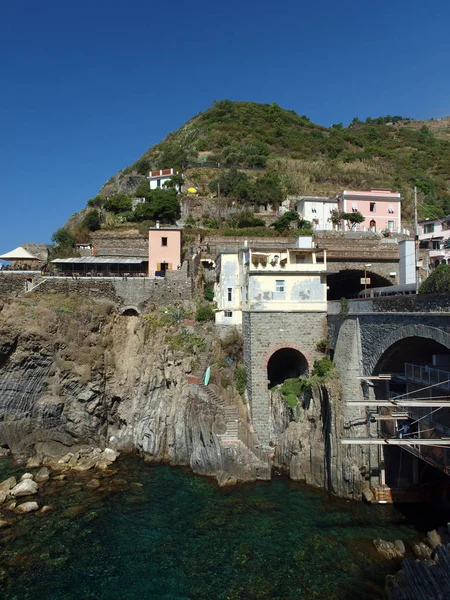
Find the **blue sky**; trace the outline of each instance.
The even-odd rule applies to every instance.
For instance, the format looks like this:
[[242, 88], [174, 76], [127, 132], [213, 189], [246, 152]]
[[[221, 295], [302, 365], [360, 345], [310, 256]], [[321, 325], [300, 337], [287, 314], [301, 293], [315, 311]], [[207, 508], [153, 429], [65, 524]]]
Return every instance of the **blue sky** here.
[[304, 2], [290, 0], [276, 4], [267, 0], [214, 3], [205, 1], [157, 3], [140, 0], [78, 0], [74, 2], [24, 0], [0, 4], [0, 161], [1, 169], [0, 254], [26, 242], [50, 242], [51, 234], [93, 197], [109, 177], [138, 158], [142, 153], [194, 115], [223, 98], [279, 104], [324, 125], [390, 113], [422, 118], [450, 115], [450, 81], [449, 72], [450, 38], [448, 34], [450, 4], [441, 0], [396, 0], [369, 2], [352, 0]]

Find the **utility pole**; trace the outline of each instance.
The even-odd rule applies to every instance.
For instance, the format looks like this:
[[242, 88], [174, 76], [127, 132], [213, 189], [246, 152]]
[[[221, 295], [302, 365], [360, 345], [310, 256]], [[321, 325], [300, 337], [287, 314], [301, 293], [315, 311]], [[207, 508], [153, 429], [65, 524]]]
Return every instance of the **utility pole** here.
[[[217, 206], [218, 228], [221, 229], [221, 207], [220, 188], [220, 174], [219, 174], [217, 190], [218, 195]], [[220, 163], [218, 163], [218, 168], [220, 168]]]
[[415, 255], [414, 253], [415, 261], [415, 281], [416, 295], [418, 292], [419, 285], [418, 276], [418, 238], [419, 240], [418, 232], [418, 228], [417, 205], [417, 188], [418, 187], [414, 186], [414, 225]]

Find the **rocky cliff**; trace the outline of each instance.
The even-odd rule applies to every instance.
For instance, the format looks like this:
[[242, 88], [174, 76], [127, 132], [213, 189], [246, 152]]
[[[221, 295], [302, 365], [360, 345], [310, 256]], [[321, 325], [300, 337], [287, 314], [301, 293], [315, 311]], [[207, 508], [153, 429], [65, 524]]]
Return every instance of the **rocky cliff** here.
[[[169, 308], [142, 317], [118, 315], [111, 303], [74, 295], [50, 294], [17, 299], [5, 304], [0, 312], [0, 445], [17, 455], [57, 458], [84, 445], [110, 447], [122, 451], [137, 451], [147, 460], [190, 466], [195, 472], [216, 477], [221, 484], [270, 478], [270, 462], [289, 473], [290, 477], [347, 497], [361, 497], [361, 477], [357, 463], [346, 465], [339, 441], [343, 424], [339, 408], [340, 388], [338, 379], [328, 385], [317, 386], [299, 402], [295, 410], [291, 409], [278, 392], [272, 393], [271, 414], [271, 435], [274, 451], [264, 454], [255, 443], [248, 407], [227, 381], [230, 377], [226, 370], [217, 378], [219, 395], [192, 383], [192, 372], [198, 372], [204, 339], [208, 334], [204, 325], [186, 329]], [[236, 431], [229, 430], [230, 414]]]
[[46, 457], [57, 457], [86, 444], [139, 452], [150, 461], [166, 461], [178, 465], [190, 465], [196, 473], [216, 476], [221, 483], [270, 477], [270, 470], [254, 454], [248, 461], [248, 450], [238, 443], [230, 445], [224, 444], [219, 436], [227, 429], [224, 406], [194, 386], [188, 384], [188, 377], [198, 365], [202, 341], [201, 331], [186, 333], [179, 323], [170, 323], [170, 314], [163, 319], [155, 315], [145, 318], [117, 315], [110, 304], [69, 296], [55, 295], [32, 300], [26, 299], [4, 305], [0, 315], [0, 445], [19, 455]]

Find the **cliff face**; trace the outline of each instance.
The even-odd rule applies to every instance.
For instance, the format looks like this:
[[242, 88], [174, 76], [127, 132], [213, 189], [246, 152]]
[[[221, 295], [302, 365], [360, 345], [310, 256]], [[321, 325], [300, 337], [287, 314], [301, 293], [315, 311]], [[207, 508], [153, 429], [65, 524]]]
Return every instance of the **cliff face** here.
[[254, 455], [244, 461], [239, 444], [230, 447], [222, 443], [220, 436], [226, 429], [225, 407], [200, 390], [188, 384], [188, 375], [198, 366], [201, 336], [180, 334], [180, 326], [167, 323], [163, 327], [154, 316], [149, 320], [114, 315], [111, 305], [56, 296], [5, 304], [0, 316], [0, 446], [8, 447], [15, 454], [59, 457], [80, 445], [111, 446], [119, 450], [138, 450], [147, 460], [164, 461], [179, 465], [189, 465], [198, 473], [216, 476], [221, 483], [266, 478], [271, 474]]
[[[163, 311], [145, 318], [117, 315], [109, 303], [67, 295], [54, 294], [46, 296], [21, 298], [4, 305], [0, 313], [0, 444], [18, 455], [58, 458], [84, 444], [126, 451], [137, 451], [148, 460], [190, 466], [195, 472], [216, 477], [222, 483], [270, 478], [270, 465], [267, 456], [255, 447], [248, 408], [228, 389], [219, 396], [199, 386], [188, 384], [188, 376], [198, 369], [203, 330], [188, 334]], [[343, 456], [340, 441], [344, 424], [340, 409], [340, 381], [334, 381], [330, 385], [315, 387], [294, 412], [276, 391], [271, 397], [271, 438], [274, 442], [273, 453], [274, 465], [288, 471], [291, 477], [346, 497], [361, 497], [360, 464]], [[234, 439], [227, 427], [230, 415], [239, 433]]]

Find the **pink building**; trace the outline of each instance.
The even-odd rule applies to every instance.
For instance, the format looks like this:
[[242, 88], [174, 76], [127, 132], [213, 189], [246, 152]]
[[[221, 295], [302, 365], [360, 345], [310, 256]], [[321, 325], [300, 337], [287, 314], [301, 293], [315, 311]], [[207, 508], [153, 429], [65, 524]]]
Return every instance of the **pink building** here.
[[155, 228], [149, 228], [149, 276], [153, 276], [157, 273], [164, 275], [167, 270], [176, 270], [181, 263], [181, 229], [177, 228], [169, 228], [159, 227], [159, 222]]
[[[354, 231], [389, 231], [393, 233], [401, 233], [401, 203], [403, 199], [399, 193], [386, 189], [372, 189], [367, 191], [349, 190], [344, 190], [337, 198], [339, 210], [347, 213], [356, 212], [360, 212], [365, 218], [364, 222], [356, 225]], [[345, 221], [342, 226], [344, 231], [350, 229]]]

